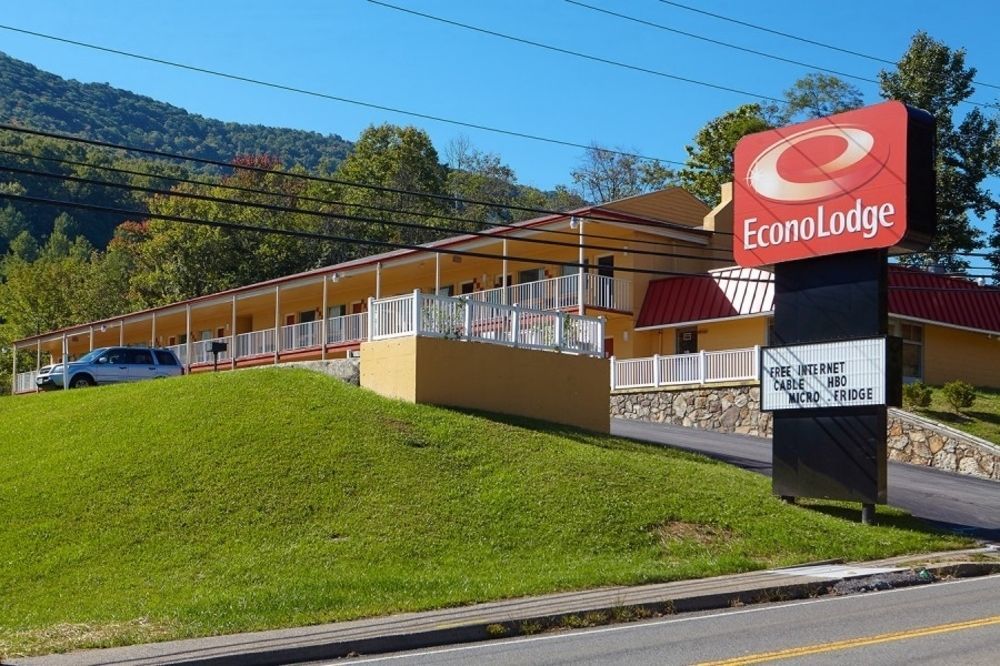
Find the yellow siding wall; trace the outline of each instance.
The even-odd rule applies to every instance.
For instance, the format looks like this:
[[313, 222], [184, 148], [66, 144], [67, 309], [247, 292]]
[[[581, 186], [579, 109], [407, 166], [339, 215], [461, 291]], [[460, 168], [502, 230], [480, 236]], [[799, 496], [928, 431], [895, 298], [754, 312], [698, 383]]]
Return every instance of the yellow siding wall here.
[[700, 350], [713, 351], [751, 347], [755, 345], [764, 345], [766, 341], [767, 317], [755, 317], [748, 319], [743, 319], [698, 325], [698, 342]]
[[549, 352], [518, 349], [498, 345], [416, 337], [362, 343], [361, 385], [380, 394], [413, 402], [474, 409], [521, 416], [570, 425], [601, 432], [609, 432], [609, 365], [607, 360]]
[[929, 384], [941, 384], [960, 379], [977, 386], [1000, 387], [1000, 338], [995, 336], [991, 338], [983, 334], [924, 324], [924, 381]]

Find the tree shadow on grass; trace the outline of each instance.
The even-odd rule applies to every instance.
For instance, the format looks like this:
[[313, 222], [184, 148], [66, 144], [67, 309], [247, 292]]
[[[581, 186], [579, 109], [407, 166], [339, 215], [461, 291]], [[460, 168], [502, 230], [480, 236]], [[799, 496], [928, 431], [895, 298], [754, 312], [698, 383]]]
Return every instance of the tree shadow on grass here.
[[918, 413], [927, 418], [944, 423], [955, 424], [962, 424], [970, 422], [972, 420], [970, 417], [959, 414], [953, 412], [927, 409], [920, 409]]

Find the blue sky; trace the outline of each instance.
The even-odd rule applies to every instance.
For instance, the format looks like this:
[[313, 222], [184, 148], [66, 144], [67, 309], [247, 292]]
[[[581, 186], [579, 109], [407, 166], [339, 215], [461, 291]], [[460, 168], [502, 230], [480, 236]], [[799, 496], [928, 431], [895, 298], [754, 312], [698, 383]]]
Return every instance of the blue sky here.
[[[753, 98], [625, 70], [450, 27], [357, 0], [283, 2], [178, 0], [157, 3], [111, 0], [100, 2], [6, 1], [1, 23], [386, 105], [582, 143], [596, 142], [666, 159], [684, 160], [684, 146], [706, 121]], [[570, 181], [569, 171], [580, 161], [583, 151], [488, 133], [237, 83], [0, 31], [0, 50], [65, 77], [110, 83], [218, 119], [309, 129], [355, 139], [366, 126], [384, 121], [426, 128], [442, 154], [451, 138], [465, 134], [478, 149], [499, 153], [525, 183], [545, 188]], [[399, 5], [566, 48], [774, 97], [809, 69], [743, 53], [603, 15], [557, 0], [386, 0]], [[1000, 4], [962, 0], [947, 3], [922, 0], [811, 2], [781, 0], [755, 4], [728, 0], [680, 0], [714, 12], [894, 60], [905, 50], [913, 33], [920, 28], [953, 47], [965, 47], [981, 81], [1000, 85], [996, 26], [1000, 24]], [[869, 78], [876, 78], [879, 63], [766, 34], [650, 0], [582, 0], [589, 3], [694, 33]], [[876, 85], [856, 82], [869, 102], [879, 101]], [[1000, 90], [981, 87], [974, 99], [995, 102]]]

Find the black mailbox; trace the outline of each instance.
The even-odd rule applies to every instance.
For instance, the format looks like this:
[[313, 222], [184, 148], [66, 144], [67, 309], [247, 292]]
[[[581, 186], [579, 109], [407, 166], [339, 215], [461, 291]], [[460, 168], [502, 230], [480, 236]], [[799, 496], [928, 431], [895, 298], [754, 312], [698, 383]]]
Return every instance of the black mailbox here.
[[208, 351], [213, 354], [217, 354], [222, 353], [226, 351], [228, 347], [227, 342], [221, 341], [214, 341], [210, 343]]

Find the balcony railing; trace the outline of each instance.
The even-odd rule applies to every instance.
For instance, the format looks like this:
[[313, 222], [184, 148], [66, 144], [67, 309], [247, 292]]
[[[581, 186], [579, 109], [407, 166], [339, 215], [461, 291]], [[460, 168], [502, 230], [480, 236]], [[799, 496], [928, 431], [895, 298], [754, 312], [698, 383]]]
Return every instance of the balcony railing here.
[[[367, 339], [367, 313], [361, 313], [331, 318], [327, 320], [327, 344], [335, 346], [357, 344]], [[322, 322], [315, 321], [280, 327], [281, 352], [306, 350], [320, 347], [322, 338]], [[275, 350], [275, 329], [270, 328], [236, 335], [236, 360], [274, 355], [279, 350]], [[192, 342], [192, 364], [213, 363], [212, 355], [207, 351], [212, 341], [226, 342], [228, 347], [232, 347], [232, 338], [228, 336], [203, 341]], [[187, 345], [180, 344], [167, 347], [177, 355], [183, 365], [187, 365]], [[219, 354], [219, 361], [232, 361], [232, 350]]]
[[583, 273], [582, 294], [580, 288], [580, 273], [468, 294], [469, 299], [496, 304], [516, 305], [537, 310], [566, 310], [578, 308], [582, 299], [584, 306], [611, 311], [632, 312], [632, 290], [630, 281], [589, 273]]
[[483, 302], [475, 299], [459, 298], [423, 294], [418, 292], [371, 302], [370, 325], [371, 340], [378, 340], [415, 335], [477, 341], [534, 349], [553, 350], [588, 355], [603, 356], [604, 322], [602, 318], [577, 315]]
[[614, 359], [611, 366], [611, 390], [659, 387], [686, 384], [703, 384], [736, 381], [753, 381], [758, 379], [758, 369], [759, 347], [741, 349], [665, 356], [657, 355], [650, 357], [630, 359]]
[[293, 351], [313, 348], [321, 345], [321, 333], [322, 321], [313, 321], [309, 322], [283, 326], [281, 329], [281, 351]]
[[327, 345], [338, 345], [358, 343], [367, 339], [367, 328], [368, 318], [367, 313], [359, 313], [327, 319]]
[[35, 380], [38, 374], [37, 370], [19, 373], [15, 376], [14, 389], [14, 393], [25, 393], [37, 391]]

